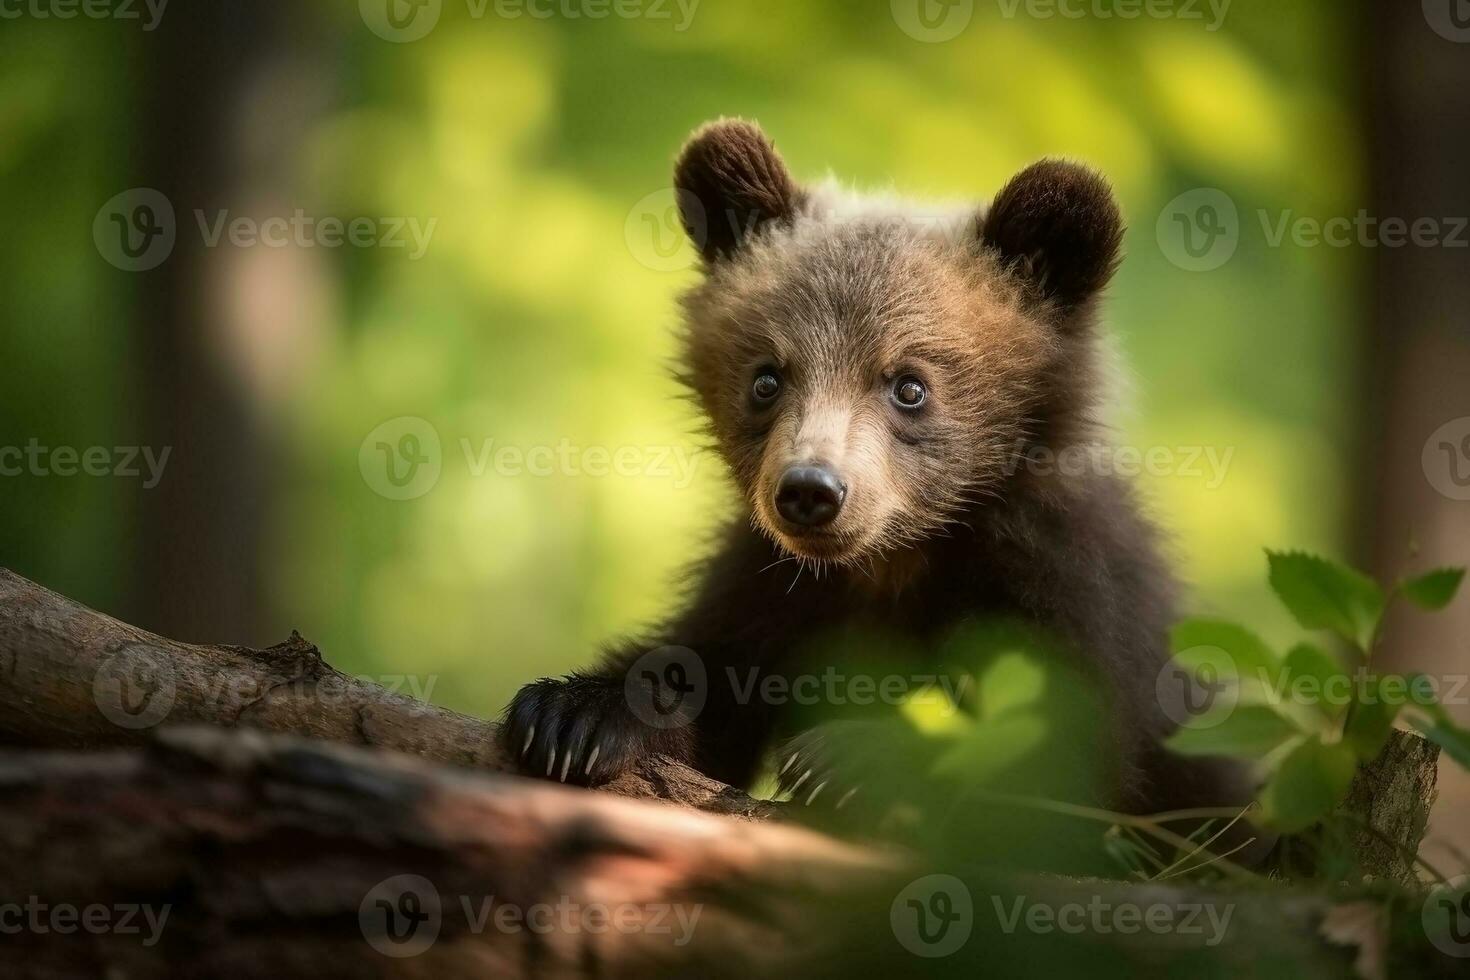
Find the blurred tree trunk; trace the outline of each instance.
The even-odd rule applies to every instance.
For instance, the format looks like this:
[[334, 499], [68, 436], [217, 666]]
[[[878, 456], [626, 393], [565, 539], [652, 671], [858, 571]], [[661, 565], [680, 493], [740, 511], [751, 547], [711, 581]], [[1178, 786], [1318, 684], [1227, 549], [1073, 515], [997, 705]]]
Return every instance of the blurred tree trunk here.
[[[1470, 561], [1470, 246], [1470, 231], [1462, 225], [1470, 210], [1470, 35], [1458, 43], [1437, 31], [1419, 2], [1374, 2], [1363, 17], [1367, 53], [1371, 179], [1370, 213], [1378, 219], [1432, 219], [1444, 244], [1372, 248], [1374, 288], [1363, 401], [1364, 469], [1356, 534], [1359, 553], [1382, 580], [1409, 571]], [[1463, 596], [1444, 613], [1433, 615], [1401, 610], [1390, 619], [1382, 667], [1430, 672], [1449, 683], [1470, 671], [1470, 600]], [[1470, 777], [1449, 762], [1441, 763], [1441, 800], [1429, 833], [1470, 849], [1470, 823], [1462, 818], [1470, 804]], [[1470, 690], [1460, 690], [1461, 705], [1451, 708], [1464, 720]], [[1460, 0], [1441, 0], [1449, 13]]]
[[206, 247], [193, 218], [194, 208], [224, 207], [234, 174], [225, 133], [244, 84], [267, 49], [270, 4], [176, 4], [153, 33], [137, 43], [143, 72], [137, 127], [142, 157], [134, 184], [159, 189], [173, 204], [178, 233], [174, 254], [158, 268], [141, 276], [136, 322], [141, 336], [140, 374], [145, 441], [172, 448], [165, 479], [147, 496], [138, 541], [136, 619], [151, 629], [182, 637], [217, 635], [248, 640], [260, 617], [258, 546], [269, 486], [264, 439], [244, 393], [224, 365], [217, 339], [222, 315], [218, 297], [205, 288]]
[[289, 178], [294, 158], [288, 151], [319, 104], [319, 75], [299, 69], [321, 64], [319, 34], [302, 28], [305, 15], [295, 3], [263, 2], [172, 4], [155, 32], [142, 35], [136, 48], [140, 69], [135, 186], [156, 188], [173, 204], [178, 237], [171, 257], [156, 269], [139, 275], [136, 319], [142, 439], [152, 447], [171, 447], [164, 480], [145, 495], [131, 618], [155, 630], [187, 638], [212, 636], [250, 643], [284, 631], [267, 617], [262, 545], [281, 452], [270, 439], [268, 389], [263, 390], [260, 366], [292, 321], [281, 310], [310, 307], [292, 293], [301, 289], [299, 249], [231, 247], [227, 236], [210, 248], [200, 227], [221, 215], [258, 217], [264, 201], [272, 214], [291, 215]]

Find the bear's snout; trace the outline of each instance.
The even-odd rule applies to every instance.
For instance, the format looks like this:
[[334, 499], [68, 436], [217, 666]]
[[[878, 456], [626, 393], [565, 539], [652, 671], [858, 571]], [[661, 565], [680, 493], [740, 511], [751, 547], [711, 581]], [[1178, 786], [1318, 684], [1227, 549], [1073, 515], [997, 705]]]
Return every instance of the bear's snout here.
[[821, 464], [806, 464], [789, 467], [779, 480], [775, 495], [775, 509], [786, 520], [801, 527], [820, 527], [831, 523], [839, 513], [846, 495], [846, 488], [831, 467]]

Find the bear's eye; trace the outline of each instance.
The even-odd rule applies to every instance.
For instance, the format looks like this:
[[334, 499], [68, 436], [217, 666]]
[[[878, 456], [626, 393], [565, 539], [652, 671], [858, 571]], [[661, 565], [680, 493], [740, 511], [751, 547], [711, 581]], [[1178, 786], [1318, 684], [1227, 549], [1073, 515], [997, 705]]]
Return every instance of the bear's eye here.
[[752, 387], [752, 396], [756, 404], [762, 406], [768, 404], [779, 394], [781, 383], [779, 378], [773, 370], [764, 370], [756, 378]]
[[923, 404], [927, 396], [927, 390], [921, 381], [911, 376], [907, 376], [899, 379], [895, 384], [893, 390], [893, 398], [899, 406], [908, 409], [917, 408]]

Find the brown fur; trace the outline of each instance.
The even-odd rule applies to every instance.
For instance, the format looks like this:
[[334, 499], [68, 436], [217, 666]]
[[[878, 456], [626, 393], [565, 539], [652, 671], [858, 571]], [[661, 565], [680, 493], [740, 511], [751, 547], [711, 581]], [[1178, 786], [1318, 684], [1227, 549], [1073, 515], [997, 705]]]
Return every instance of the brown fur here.
[[[1102, 794], [1107, 802], [1140, 810], [1225, 803], [1240, 796], [1224, 769], [1187, 764], [1157, 746], [1168, 725], [1153, 694], [1176, 590], [1129, 486], [1105, 473], [1037, 474], [1017, 465], [1019, 455], [1038, 447], [1057, 452], [1099, 436], [1092, 418], [1099, 390], [1095, 299], [1117, 265], [1122, 223], [1106, 183], [1082, 167], [1049, 160], [1021, 172], [987, 208], [961, 209], [940, 229], [892, 211], [853, 212], [829, 191], [797, 188], [768, 140], [750, 123], [726, 122], [699, 131], [681, 156], [676, 173], [693, 235], [701, 212], [750, 216], [708, 236], [704, 278], [684, 298], [684, 373], [747, 505], [697, 574], [684, 609], [644, 642], [617, 646], [600, 669], [527, 686], [507, 710], [507, 739], [529, 772], [596, 784], [648, 752], [671, 753], [728, 782], [743, 783], [786, 720], [780, 706], [735, 697], [728, 678], [752, 670], [765, 677], [821, 668], [820, 640], [835, 633], [896, 637], [930, 659], [957, 625], [990, 618], [1020, 619], [1059, 639], [1112, 703], [1114, 720], [1100, 741], [1116, 779]], [[656, 677], [680, 655], [656, 654], [652, 671], [644, 651], [669, 645], [692, 649], [706, 680], [702, 710], [676, 731], [647, 726], [630, 706], [640, 676]], [[816, 530], [787, 522], [772, 504], [776, 482], [788, 466], [816, 461], [839, 475], [847, 493], [835, 521]], [[922, 379], [929, 396], [919, 409], [904, 410], [890, 396], [905, 375]], [[751, 397], [753, 380], [767, 370], [780, 375], [780, 395], [758, 405]]]
[[711, 261], [734, 253], [745, 238], [771, 222], [789, 218], [799, 204], [800, 193], [770, 141], [757, 127], [740, 121], [721, 122], [704, 126], [689, 143], [675, 166], [675, 187], [679, 198], [684, 228], [705, 259]]

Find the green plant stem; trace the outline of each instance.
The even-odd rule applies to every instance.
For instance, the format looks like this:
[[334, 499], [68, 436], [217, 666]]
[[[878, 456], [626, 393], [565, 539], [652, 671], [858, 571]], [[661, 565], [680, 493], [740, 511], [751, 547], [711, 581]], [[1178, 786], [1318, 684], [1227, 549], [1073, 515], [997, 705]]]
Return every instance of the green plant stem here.
[[[1178, 849], [1188, 851], [1195, 847], [1193, 842], [1160, 826], [1157, 818], [1131, 815], [1088, 806], [1044, 799], [975, 789], [970, 795], [994, 803], [1032, 809], [1104, 823], [1132, 827], [1145, 833]], [[1221, 858], [1213, 862], [1225, 874], [1240, 881], [1260, 881], [1260, 876], [1230, 861]], [[1194, 813], [1198, 811], [1176, 811], [1168, 816], [1172, 819], [1183, 819], [1175, 815], [1181, 813]], [[1226, 814], [1235, 814], [1236, 810], [1228, 810]]]
[[[1241, 811], [1218, 831], [1187, 854], [1181, 857], [1168, 866], [1164, 868], [1155, 876], [1156, 880], [1171, 877], [1172, 873], [1180, 866], [1205, 850], [1227, 832], [1249, 812], [1250, 806]], [[1223, 857], [1240, 849], [1238, 846], [1226, 855], [1220, 855]]]
[[1240, 851], [1254, 842], [1254, 837], [1237, 845], [1230, 850], [1200, 863], [1177, 871], [1170, 874], [1161, 874], [1154, 880], [1165, 880], [1182, 876], [1222, 862], [1231, 855]]

